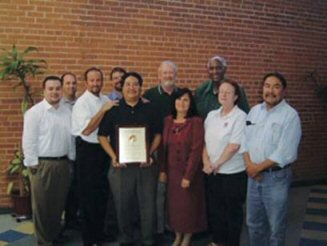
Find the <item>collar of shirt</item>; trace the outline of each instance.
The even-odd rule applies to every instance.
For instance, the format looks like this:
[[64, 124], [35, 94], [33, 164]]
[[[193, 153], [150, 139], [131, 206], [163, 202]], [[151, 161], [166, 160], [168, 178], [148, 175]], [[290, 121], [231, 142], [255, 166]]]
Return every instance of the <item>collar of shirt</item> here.
[[[165, 94], [170, 95], [166, 92], [165, 92], [161, 85], [158, 85], [157, 89], [158, 87], [158, 91], [160, 95]], [[174, 88], [173, 93], [176, 93], [178, 89], [175, 85]]]
[[206, 94], [211, 93], [215, 95], [217, 95], [218, 91], [217, 86], [215, 86], [215, 82], [214, 82], [211, 80], [210, 79], [208, 85], [205, 89], [205, 92]]
[[232, 109], [227, 115], [223, 115], [222, 113], [223, 107], [219, 108], [218, 111], [217, 116], [221, 118], [222, 119], [226, 119], [231, 118], [236, 112], [238, 107], [236, 104]]
[[101, 101], [102, 94], [100, 93], [99, 92], [99, 96], [97, 96], [92, 93], [88, 90], [86, 90], [85, 93], [88, 99], [89, 98], [90, 100]]
[[262, 110], [264, 110], [268, 112], [273, 112], [277, 110], [278, 110], [286, 105], [286, 101], [284, 98], [282, 101], [269, 110], [268, 110], [266, 102], [264, 102], [260, 105]]
[[139, 108], [142, 104], [144, 104], [142, 100], [140, 98], [136, 105], [132, 106], [131, 106], [128, 104], [127, 103], [123, 97], [121, 101], [120, 100], [120, 105], [127, 108], [135, 109]]

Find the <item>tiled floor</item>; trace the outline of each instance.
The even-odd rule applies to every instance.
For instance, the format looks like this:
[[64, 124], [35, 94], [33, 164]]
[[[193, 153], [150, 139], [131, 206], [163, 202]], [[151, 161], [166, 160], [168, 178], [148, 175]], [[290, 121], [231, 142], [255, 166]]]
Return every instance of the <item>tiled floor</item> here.
[[[309, 186], [307, 187], [295, 187], [291, 189], [288, 218], [288, 225], [286, 241], [286, 246], [295, 246], [299, 245], [304, 246], [314, 246], [327, 245], [327, 186]], [[35, 245], [35, 241], [32, 233], [33, 229], [31, 221], [27, 221], [18, 223], [8, 214], [0, 216], [0, 246], [6, 245], [23, 246]], [[73, 246], [82, 245], [81, 239], [79, 233], [75, 231], [68, 231], [71, 241], [64, 245]], [[211, 240], [207, 237], [202, 237], [195, 237], [192, 246], [204, 246]], [[241, 246], [248, 246], [247, 234], [245, 225], [244, 224], [242, 235]], [[166, 234], [164, 240], [166, 245], [171, 245], [172, 238], [170, 234]], [[119, 243], [108, 243], [107, 246], [117, 246]]]

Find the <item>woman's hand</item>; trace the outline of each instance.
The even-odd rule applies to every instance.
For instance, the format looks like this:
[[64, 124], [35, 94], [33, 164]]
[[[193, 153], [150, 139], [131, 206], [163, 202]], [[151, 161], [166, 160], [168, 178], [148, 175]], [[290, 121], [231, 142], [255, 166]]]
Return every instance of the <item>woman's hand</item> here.
[[187, 179], [183, 178], [181, 182], [181, 187], [185, 189], [190, 187], [190, 181]]
[[212, 165], [204, 165], [203, 169], [201, 170], [208, 175], [210, 175], [213, 171]]

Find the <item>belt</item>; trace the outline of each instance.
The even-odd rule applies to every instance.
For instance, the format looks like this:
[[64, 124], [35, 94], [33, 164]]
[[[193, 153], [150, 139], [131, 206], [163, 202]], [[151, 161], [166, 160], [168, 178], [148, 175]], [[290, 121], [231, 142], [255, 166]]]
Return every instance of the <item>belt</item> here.
[[68, 158], [66, 154], [65, 156], [55, 157], [40, 157], [37, 159], [42, 160], [67, 160]]
[[263, 172], [272, 172], [282, 170], [290, 167], [291, 165], [292, 164], [288, 164], [283, 167], [278, 166], [274, 166], [270, 168], [264, 170]]

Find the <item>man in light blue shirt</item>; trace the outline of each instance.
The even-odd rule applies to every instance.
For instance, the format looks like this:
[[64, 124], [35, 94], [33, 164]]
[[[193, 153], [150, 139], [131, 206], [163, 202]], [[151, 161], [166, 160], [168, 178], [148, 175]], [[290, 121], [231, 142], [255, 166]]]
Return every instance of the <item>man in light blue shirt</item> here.
[[284, 245], [285, 240], [286, 224], [288, 193], [291, 181], [292, 174], [290, 166], [297, 158], [297, 151], [301, 136], [301, 126], [300, 119], [296, 110], [289, 105], [284, 99], [287, 85], [285, 78], [280, 73], [269, 73], [263, 77], [263, 96], [264, 102], [253, 107], [249, 112], [246, 123], [245, 137], [242, 146], [241, 151], [244, 157], [248, 178], [247, 205], [247, 224], [249, 232], [250, 245], [254, 246], [271, 245]]
[[121, 80], [122, 76], [126, 73], [125, 69], [124, 69], [120, 67], [114, 67], [111, 72], [110, 75], [110, 79], [112, 82], [114, 87], [113, 91], [108, 94], [108, 98], [113, 101], [122, 99], [122, 89]]

